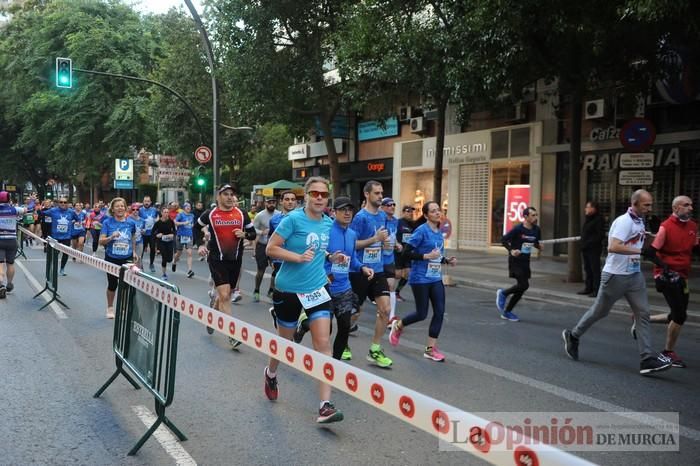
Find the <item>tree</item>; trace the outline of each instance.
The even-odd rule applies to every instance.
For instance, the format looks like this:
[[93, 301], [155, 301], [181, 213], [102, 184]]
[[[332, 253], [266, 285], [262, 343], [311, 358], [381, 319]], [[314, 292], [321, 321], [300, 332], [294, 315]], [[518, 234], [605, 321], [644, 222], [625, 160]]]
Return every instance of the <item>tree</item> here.
[[237, 180], [242, 192], [250, 192], [255, 184], [265, 184], [282, 179], [288, 178], [291, 171], [291, 164], [287, 158], [287, 147], [290, 139], [290, 135], [286, 127], [280, 124], [265, 124], [256, 131], [255, 139], [251, 143], [248, 150], [242, 156], [243, 167]]
[[332, 41], [333, 33], [344, 21], [343, 10], [350, 0], [280, 0], [273, 2], [251, 2], [244, 0], [213, 0], [210, 5], [213, 42], [218, 45], [220, 58], [223, 62], [219, 76], [231, 99], [233, 112], [248, 124], [269, 121], [287, 124], [296, 134], [305, 134], [317, 116], [327, 150], [334, 196], [340, 193], [340, 168], [331, 130], [331, 125], [336, 115], [348, 106], [343, 97], [344, 82], [332, 83], [325, 74], [334, 67], [336, 44]]

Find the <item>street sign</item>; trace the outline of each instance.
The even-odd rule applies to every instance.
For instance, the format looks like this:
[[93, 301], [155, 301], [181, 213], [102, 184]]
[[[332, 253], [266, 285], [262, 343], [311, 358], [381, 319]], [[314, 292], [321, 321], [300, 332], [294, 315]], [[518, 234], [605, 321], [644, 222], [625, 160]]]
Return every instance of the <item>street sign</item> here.
[[133, 160], [129, 159], [115, 159], [115, 181], [133, 181]]
[[628, 186], [649, 186], [653, 184], [654, 174], [653, 170], [621, 170], [619, 173], [619, 177], [618, 181], [619, 185]]
[[654, 165], [654, 153], [621, 153], [619, 157], [619, 167], [623, 169], [629, 169], [652, 168]]
[[133, 180], [114, 180], [114, 189], [134, 189], [133, 186]]
[[654, 143], [656, 136], [656, 131], [652, 122], [643, 118], [635, 118], [626, 122], [621, 129], [619, 137], [622, 144], [626, 149], [635, 152], [642, 152], [648, 149]]
[[198, 163], [204, 164], [210, 161], [212, 157], [212, 150], [208, 147], [203, 145], [198, 147], [195, 151], [194, 156]]

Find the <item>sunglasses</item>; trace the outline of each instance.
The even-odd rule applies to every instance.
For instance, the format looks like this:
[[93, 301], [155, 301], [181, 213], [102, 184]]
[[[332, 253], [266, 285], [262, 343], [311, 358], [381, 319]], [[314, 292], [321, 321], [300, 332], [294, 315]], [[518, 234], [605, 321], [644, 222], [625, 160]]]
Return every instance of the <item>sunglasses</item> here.
[[403, 212], [412, 212], [416, 209], [412, 208], [407, 208], [403, 209]]
[[308, 195], [313, 198], [318, 198], [319, 196], [324, 199], [327, 199], [330, 195], [331, 194], [327, 191], [317, 191], [313, 190], [307, 192]]
[[67, 204], [67, 201], [59, 201], [59, 204]]
[[338, 212], [345, 213], [352, 213], [354, 209], [350, 206], [346, 206], [335, 210]]
[[394, 207], [397, 205], [393, 203], [388, 203], [390, 204], [384, 204], [384, 206], [389, 207]]

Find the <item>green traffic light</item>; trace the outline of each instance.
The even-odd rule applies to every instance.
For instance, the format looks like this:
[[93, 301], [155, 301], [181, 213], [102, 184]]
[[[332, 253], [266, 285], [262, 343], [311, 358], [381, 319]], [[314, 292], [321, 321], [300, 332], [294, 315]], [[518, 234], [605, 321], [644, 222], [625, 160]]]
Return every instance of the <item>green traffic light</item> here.
[[205, 180], [201, 178], [199, 178], [196, 180], [196, 184], [201, 187], [205, 185]]

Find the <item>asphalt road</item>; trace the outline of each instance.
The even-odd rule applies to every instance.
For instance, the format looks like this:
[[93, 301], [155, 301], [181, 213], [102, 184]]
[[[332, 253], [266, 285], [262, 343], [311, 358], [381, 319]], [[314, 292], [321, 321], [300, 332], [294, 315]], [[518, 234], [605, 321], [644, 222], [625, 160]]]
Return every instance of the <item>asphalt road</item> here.
[[[442, 451], [435, 438], [342, 393], [334, 393], [334, 403], [346, 414], [343, 422], [322, 427], [314, 422], [317, 405], [317, 382], [283, 365], [279, 371], [280, 399], [273, 404], [263, 396], [262, 373], [266, 358], [248, 346], [233, 352], [222, 335], [208, 336], [201, 324], [186, 318], [182, 320], [174, 404], [166, 410], [169, 418], [188, 436], [187, 442], [174, 442], [166, 436], [151, 438], [134, 458], [125, 455], [148, 428], [141, 418], [153, 412], [153, 400], [145, 390], [136, 391], [123, 379], [116, 380], [98, 400], [91, 396], [115, 370], [111, 344], [113, 321], [105, 319], [105, 274], [71, 261], [58, 289], [70, 309], [35, 311], [45, 301], [31, 298], [36, 291], [24, 270], [43, 283], [43, 254], [38, 250], [28, 250], [29, 259], [18, 267], [15, 292], [0, 304], [0, 464], [121, 464], [132, 465], [209, 464], [483, 464], [465, 452]], [[384, 345], [395, 366], [389, 370], [372, 367], [364, 360], [373, 327], [373, 306], [367, 303], [358, 334], [350, 339], [354, 357], [352, 364], [470, 412], [679, 412], [681, 428], [679, 452], [577, 452], [578, 456], [600, 464], [696, 464], [700, 451], [700, 399], [697, 395], [700, 346], [697, 325], [685, 327], [678, 349], [690, 368], [672, 370], [651, 378], [639, 376], [636, 344], [629, 335], [630, 316], [613, 314], [596, 325], [581, 341], [579, 363], [568, 359], [562, 349], [561, 330], [574, 324], [584, 309], [566, 303], [524, 299], [516, 310], [523, 321], [511, 324], [498, 318], [493, 293], [473, 288], [448, 288], [447, 311], [439, 348], [448, 356], [444, 364], [423, 359], [421, 353], [427, 334], [428, 321], [407, 328], [397, 349]], [[243, 275], [244, 300], [233, 309], [241, 319], [270, 330], [269, 302], [251, 303], [253, 274], [249, 272]], [[194, 262], [195, 278], [186, 279], [183, 265], [171, 278], [184, 294], [206, 303], [206, 263]], [[664, 326], [653, 326], [655, 347], [662, 350]], [[400, 316], [412, 310], [412, 302], [398, 304]], [[247, 257], [243, 267], [251, 272], [255, 264]]]

